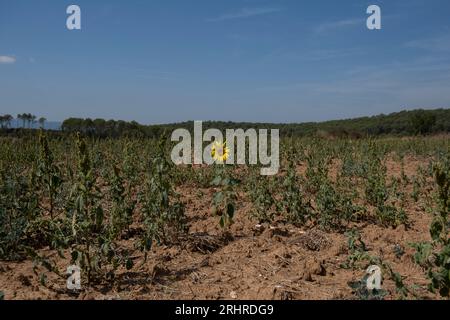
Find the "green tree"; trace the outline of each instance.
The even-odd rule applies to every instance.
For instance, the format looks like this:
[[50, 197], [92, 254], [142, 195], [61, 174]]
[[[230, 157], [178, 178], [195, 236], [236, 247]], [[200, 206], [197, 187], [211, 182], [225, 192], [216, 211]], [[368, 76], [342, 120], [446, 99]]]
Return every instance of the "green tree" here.
[[17, 119], [18, 119], [22, 121], [22, 128], [25, 128], [26, 116], [26, 115], [24, 112], [23, 114], [19, 114], [17, 115]]
[[418, 110], [412, 115], [411, 120], [412, 131], [417, 135], [418, 134], [419, 134], [423, 135], [431, 132], [432, 127], [434, 126], [436, 122], [436, 118], [435, 114], [428, 112], [424, 110]]
[[14, 119], [12, 115], [8, 114], [7, 113], [4, 117], [4, 118], [6, 125], [7, 128], [11, 126], [11, 121]]
[[48, 120], [44, 117], [40, 117], [38, 120], [41, 130], [42, 129], [44, 128], [46, 120]]

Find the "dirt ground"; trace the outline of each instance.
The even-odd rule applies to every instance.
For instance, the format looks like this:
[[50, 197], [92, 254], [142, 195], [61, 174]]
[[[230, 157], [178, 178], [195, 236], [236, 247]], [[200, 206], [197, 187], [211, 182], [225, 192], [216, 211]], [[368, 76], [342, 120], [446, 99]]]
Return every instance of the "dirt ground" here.
[[[240, 197], [235, 220], [228, 236], [223, 236], [217, 222], [218, 218], [210, 214], [210, 203], [214, 190], [184, 186], [179, 189], [186, 204], [190, 229], [188, 238], [173, 246], [154, 246], [145, 263], [142, 255], [137, 250], [134, 258], [135, 266], [132, 272], [120, 269], [113, 284], [100, 284], [74, 293], [67, 291], [65, 279], [47, 272], [46, 285], [40, 284], [38, 275], [33, 272], [32, 261], [12, 262], [0, 262], [0, 290], [4, 292], [6, 299], [357, 299], [347, 282], [361, 280], [365, 274], [364, 268], [353, 270], [340, 267], [348, 258], [347, 237], [341, 233], [326, 233], [316, 229], [300, 228], [279, 222], [259, 225], [250, 217], [251, 203], [245, 196]], [[406, 211], [411, 222], [409, 228], [402, 226], [396, 229], [382, 227], [368, 223], [357, 225], [368, 248], [368, 253], [379, 257], [390, 264], [393, 270], [403, 276], [406, 285], [413, 286], [416, 294], [425, 300], [438, 298], [426, 290], [427, 280], [423, 270], [413, 262], [414, 249], [410, 248], [409, 243], [429, 240], [430, 215], [425, 212], [423, 202], [408, 204]], [[393, 281], [385, 278], [381, 287], [389, 292], [385, 299], [398, 299]], [[421, 161], [407, 158], [405, 169], [407, 175], [413, 175]], [[399, 173], [399, 165], [393, 161], [388, 161], [388, 172], [395, 174]], [[60, 262], [60, 268], [65, 270], [69, 264], [69, 260]], [[124, 245], [132, 247], [135, 239], [124, 240]], [[57, 254], [44, 249], [42, 253], [53, 255]], [[400, 255], [396, 253], [399, 247], [405, 252]]]

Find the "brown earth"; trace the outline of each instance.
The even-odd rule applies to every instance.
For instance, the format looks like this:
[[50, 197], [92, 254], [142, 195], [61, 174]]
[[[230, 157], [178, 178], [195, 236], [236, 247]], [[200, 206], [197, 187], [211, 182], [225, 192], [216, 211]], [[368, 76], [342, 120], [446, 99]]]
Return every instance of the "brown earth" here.
[[[0, 287], [7, 299], [353, 299], [357, 298], [347, 282], [361, 280], [365, 274], [364, 268], [353, 270], [340, 267], [348, 257], [347, 237], [340, 233], [327, 233], [314, 229], [300, 228], [280, 222], [258, 225], [251, 217], [251, 202], [241, 193], [235, 220], [228, 236], [224, 235], [218, 226], [218, 218], [210, 214], [210, 204], [214, 190], [185, 186], [179, 189], [187, 208], [190, 230], [190, 236], [179, 244], [171, 246], [154, 246], [146, 262], [138, 251], [134, 257], [135, 267], [131, 273], [120, 269], [113, 284], [99, 284], [76, 293], [67, 291], [65, 280], [47, 272], [46, 285], [40, 284], [39, 278], [33, 271], [32, 261], [12, 262], [0, 262]], [[424, 210], [425, 205], [421, 200], [417, 203], [409, 202], [406, 211], [411, 222], [409, 229], [402, 226], [396, 229], [382, 227], [367, 223], [357, 225], [371, 255], [376, 255], [391, 265], [393, 270], [403, 276], [406, 285], [415, 287], [415, 293], [421, 298], [437, 298], [426, 290], [427, 280], [423, 270], [413, 262], [414, 249], [410, 248], [409, 243], [429, 240], [429, 226], [431, 218]], [[424, 160], [410, 157], [405, 160], [405, 172], [410, 177], [416, 173], [418, 165], [427, 165]], [[386, 299], [398, 299], [393, 281], [385, 277], [382, 287], [389, 293]], [[400, 165], [393, 160], [387, 160], [389, 175], [399, 176]], [[135, 239], [123, 240], [124, 245], [131, 248]], [[69, 265], [69, 260], [60, 262], [59, 267], [63, 270]], [[55, 252], [43, 249], [41, 253], [56, 256]], [[402, 248], [405, 254], [397, 256], [395, 248]]]

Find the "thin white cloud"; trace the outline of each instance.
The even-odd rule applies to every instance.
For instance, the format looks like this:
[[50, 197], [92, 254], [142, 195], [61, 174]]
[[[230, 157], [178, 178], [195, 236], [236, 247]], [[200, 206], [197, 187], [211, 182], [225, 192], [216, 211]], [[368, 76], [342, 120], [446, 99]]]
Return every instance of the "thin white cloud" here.
[[257, 16], [264, 15], [277, 12], [282, 11], [282, 8], [272, 7], [260, 7], [258, 8], [243, 8], [240, 10], [236, 12], [232, 13], [224, 14], [214, 18], [207, 19], [208, 22], [216, 22], [228, 20], [239, 19], [247, 18]]
[[364, 26], [365, 19], [361, 18], [355, 18], [351, 19], [348, 19], [336, 21], [332, 22], [324, 23], [316, 27], [314, 30], [317, 33], [322, 33], [340, 28], [354, 26], [358, 25], [362, 25]]
[[280, 61], [284, 61], [300, 63], [305, 63], [318, 62], [330, 60], [335, 60], [344, 59], [350, 57], [363, 55], [367, 53], [365, 49], [358, 47], [353, 48], [325, 49], [306, 50], [304, 49], [287, 49], [279, 48], [266, 54], [262, 55], [260, 59], [255, 61], [261, 64], [276, 63]]
[[290, 95], [299, 97], [298, 101], [305, 104], [317, 104], [326, 107], [334, 105], [344, 105], [357, 111], [362, 105], [367, 106], [371, 105], [380, 109], [388, 109], [392, 107], [405, 106], [413, 108], [426, 106], [433, 107], [448, 107], [450, 96], [448, 89], [450, 85], [450, 62], [444, 63], [440, 61], [433, 63], [424, 62], [420, 59], [371, 67], [367, 66], [355, 67], [337, 78], [319, 81], [303, 80], [296, 82], [257, 88], [261, 94], [266, 93], [272, 96], [279, 95], [286, 96]]
[[441, 35], [426, 39], [421, 39], [410, 41], [405, 44], [407, 47], [420, 49], [429, 51], [438, 52], [450, 52], [450, 36], [446, 34], [447, 35]]
[[16, 62], [16, 58], [11, 56], [0, 56], [0, 64], [12, 64]]
[[[354, 26], [359, 26], [366, 29], [366, 23], [368, 16], [360, 18], [352, 18], [340, 20], [332, 22], [326, 22], [319, 25], [314, 28], [314, 32], [318, 34], [332, 31], [336, 29], [353, 27]], [[383, 15], [382, 20], [383, 24], [386, 21], [403, 18], [405, 18], [405, 14], [391, 14], [387, 15]]]
[[364, 49], [358, 48], [344, 48], [342, 49], [323, 49], [313, 50], [301, 53], [293, 52], [287, 52], [280, 55], [280, 58], [287, 60], [294, 60], [308, 62], [321, 61], [337, 59], [345, 58], [351, 56], [360, 55], [365, 53]]

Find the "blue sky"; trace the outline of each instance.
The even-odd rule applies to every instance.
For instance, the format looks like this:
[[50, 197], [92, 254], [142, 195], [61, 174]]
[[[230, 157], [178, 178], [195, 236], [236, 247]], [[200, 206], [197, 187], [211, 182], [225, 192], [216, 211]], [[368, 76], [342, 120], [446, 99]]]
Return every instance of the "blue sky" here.
[[[162, 123], [189, 120], [220, 120], [274, 122], [294, 122], [317, 121], [393, 112], [404, 109], [450, 107], [450, 1], [444, 0], [334, 1], [330, 0], [301, 1], [297, 0], [128, 0], [89, 1], [85, 0], [0, 0], [0, 114], [30, 112], [51, 120], [62, 120], [68, 117], [82, 117], [133, 120], [143, 123]], [[66, 7], [71, 4], [80, 5], [82, 12], [82, 31], [66, 30]], [[382, 12], [382, 30], [371, 31], [366, 28], [366, 8], [372, 4], [380, 5]]]

